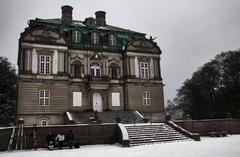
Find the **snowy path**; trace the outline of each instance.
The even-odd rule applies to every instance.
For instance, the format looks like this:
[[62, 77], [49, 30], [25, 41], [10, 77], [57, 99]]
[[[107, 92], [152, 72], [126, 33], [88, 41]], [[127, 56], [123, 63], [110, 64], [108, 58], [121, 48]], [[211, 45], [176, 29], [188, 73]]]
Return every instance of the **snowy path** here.
[[234, 135], [229, 137], [217, 138], [202, 138], [201, 142], [190, 141], [167, 143], [139, 146], [128, 148], [124, 148], [118, 145], [101, 145], [83, 146], [79, 149], [74, 149], [70, 150], [68, 149], [62, 150], [48, 151], [44, 149], [40, 149], [37, 151], [31, 151], [33, 150], [28, 151], [8, 152], [1, 152], [0, 157], [48, 157], [46, 156], [53, 157], [240, 157], [240, 135]]

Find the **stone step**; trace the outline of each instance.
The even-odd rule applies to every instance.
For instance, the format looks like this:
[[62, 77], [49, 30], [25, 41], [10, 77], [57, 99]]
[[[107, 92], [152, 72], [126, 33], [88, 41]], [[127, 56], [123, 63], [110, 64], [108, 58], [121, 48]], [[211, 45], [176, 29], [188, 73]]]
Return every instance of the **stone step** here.
[[182, 135], [180, 135], [176, 133], [174, 134], [168, 134], [170, 135], [162, 134], [151, 134], [153, 135], [145, 134], [133, 134], [129, 135], [130, 138], [134, 138], [147, 137], [165, 137], [178, 136], [185, 137]]
[[[146, 142], [142, 141], [144, 142], [133, 143], [129, 143], [130, 146], [137, 146], [142, 145], [153, 144], [157, 143], [155, 144], [160, 143], [170, 142], [181, 141], [185, 141], [183, 140], [163, 140], [165, 141], [160, 141], [154, 142], [150, 141], [152, 142]], [[187, 138], [186, 140], [188, 140]]]
[[130, 145], [137, 145], [138, 144], [139, 145], [145, 143], [155, 143], [159, 142], [160, 144], [160, 142], [175, 141], [180, 141], [189, 140], [187, 139], [173, 139], [165, 138], [167, 139], [155, 140], [144, 140], [134, 141], [130, 141]]
[[175, 134], [168, 134], [170, 135], [162, 134], [133, 134], [129, 135], [130, 139], [132, 137], [136, 138], [139, 137], [169, 137], [176, 136], [187, 137], [181, 134], [173, 133]]
[[184, 135], [183, 135], [172, 128], [166, 124], [160, 124], [158, 125], [142, 125], [130, 126], [126, 126], [127, 131], [129, 135], [130, 145], [131, 146], [135, 145], [139, 145], [143, 144], [160, 142], [177, 141], [185, 140], [190, 139]]
[[186, 138], [182, 137], [170, 137], [172, 138], [166, 137], [158, 137], [160, 138], [154, 137], [156, 138], [140, 138], [142, 139], [137, 138], [133, 138], [129, 141], [135, 141], [133, 142], [140, 141], [156, 141], [171, 140], [184, 140], [189, 138], [184, 137]]

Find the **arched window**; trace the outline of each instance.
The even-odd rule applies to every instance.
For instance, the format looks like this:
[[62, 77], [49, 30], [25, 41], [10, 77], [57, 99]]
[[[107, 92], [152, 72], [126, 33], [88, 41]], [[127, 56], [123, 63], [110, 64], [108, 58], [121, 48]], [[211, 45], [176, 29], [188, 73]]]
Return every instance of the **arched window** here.
[[101, 68], [99, 64], [95, 62], [96, 63], [91, 64], [90, 69], [92, 78], [93, 77], [100, 77], [101, 75]]
[[110, 77], [114, 79], [117, 79], [119, 76], [120, 69], [118, 65], [115, 63], [111, 63], [110, 66], [109, 70], [110, 68]]
[[76, 60], [71, 64], [71, 76], [75, 78], [81, 78], [82, 76], [83, 65], [82, 65], [80, 61]]
[[99, 44], [99, 34], [97, 32], [93, 32], [92, 34], [91, 32], [91, 43], [94, 44]]

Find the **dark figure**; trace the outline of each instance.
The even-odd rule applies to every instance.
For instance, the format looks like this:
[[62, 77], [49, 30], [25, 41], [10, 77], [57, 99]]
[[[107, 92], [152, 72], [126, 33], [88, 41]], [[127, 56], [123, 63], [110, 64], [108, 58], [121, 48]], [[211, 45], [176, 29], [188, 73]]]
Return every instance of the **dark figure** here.
[[50, 130], [47, 136], [48, 148], [50, 150], [52, 150], [54, 147], [54, 142], [55, 138], [51, 131]]
[[69, 130], [68, 137], [68, 144], [70, 149], [72, 149], [73, 144], [74, 140], [74, 135], [72, 131], [73, 130]]
[[55, 140], [59, 143], [59, 149], [62, 149], [63, 143], [65, 139], [65, 138], [64, 134], [60, 133], [56, 136]]

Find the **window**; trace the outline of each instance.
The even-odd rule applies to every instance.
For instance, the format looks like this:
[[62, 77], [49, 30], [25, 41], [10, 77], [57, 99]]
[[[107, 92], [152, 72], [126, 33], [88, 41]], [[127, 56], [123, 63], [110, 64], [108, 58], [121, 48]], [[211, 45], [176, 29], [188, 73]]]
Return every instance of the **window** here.
[[39, 70], [40, 74], [50, 74], [51, 61], [51, 57], [49, 56], [44, 55], [40, 55], [40, 72]]
[[82, 106], [82, 92], [73, 92], [73, 105], [74, 107], [78, 107]]
[[94, 32], [91, 34], [91, 43], [94, 44], [98, 44], [99, 42], [99, 37], [98, 33]]
[[151, 104], [151, 100], [150, 93], [148, 92], [143, 92], [143, 105], [148, 106], [152, 105]]
[[74, 30], [72, 33], [72, 36], [73, 42], [77, 42], [76, 43], [80, 42], [81, 38], [81, 34], [78, 30]]
[[100, 77], [101, 75], [101, 69], [99, 64], [98, 63], [94, 63], [90, 66], [91, 76], [94, 77]]
[[147, 62], [140, 62], [140, 74], [141, 78], [146, 79], [150, 78], [149, 77], [149, 63]]
[[48, 124], [48, 119], [46, 118], [42, 118], [40, 121], [40, 126], [47, 126]]
[[119, 74], [119, 70], [120, 70], [119, 66], [115, 63], [111, 63], [110, 66], [109, 70], [110, 68], [110, 74], [111, 78], [116, 79], [118, 78]]
[[114, 34], [110, 34], [109, 37], [109, 44], [110, 46], [114, 46], [116, 41], [116, 38]]
[[75, 78], [81, 78], [81, 76], [82, 72], [81, 72], [83, 67], [80, 61], [77, 60], [75, 61], [71, 64], [71, 76]]
[[112, 93], [112, 106], [120, 106], [120, 93]]
[[48, 90], [40, 90], [39, 93], [39, 105], [42, 106], [48, 106], [50, 103], [50, 91]]

